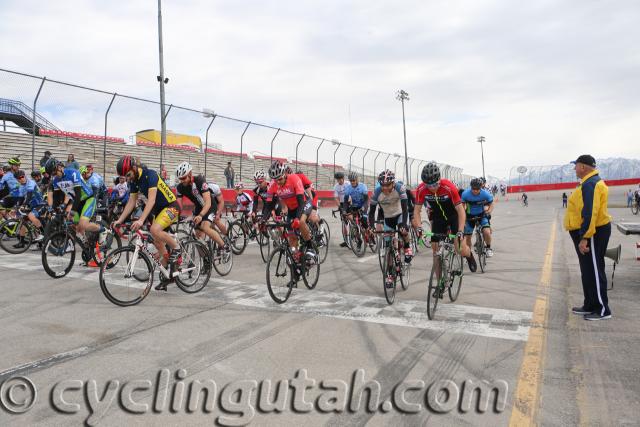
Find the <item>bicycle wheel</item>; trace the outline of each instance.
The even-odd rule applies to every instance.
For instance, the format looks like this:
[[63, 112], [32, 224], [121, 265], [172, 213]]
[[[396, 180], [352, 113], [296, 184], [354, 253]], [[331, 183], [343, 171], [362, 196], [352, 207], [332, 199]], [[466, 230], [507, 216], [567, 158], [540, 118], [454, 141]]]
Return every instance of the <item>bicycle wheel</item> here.
[[366, 231], [367, 235], [367, 244], [371, 252], [375, 254], [379, 250], [380, 240], [377, 235], [368, 230]]
[[[10, 219], [3, 221], [0, 225], [0, 246], [7, 252], [11, 254], [21, 254], [28, 250], [34, 238], [30, 228], [26, 226], [25, 222], [21, 219]], [[22, 228], [25, 234], [22, 238], [20, 235], [20, 231]], [[19, 245], [21, 247], [15, 247]]]
[[[122, 307], [135, 305], [139, 303], [148, 295], [152, 285], [153, 279], [153, 265], [148, 255], [137, 248], [133, 246], [125, 246], [108, 253], [101, 267], [99, 277], [100, 288], [107, 299], [114, 304]], [[146, 277], [146, 280], [142, 281], [137, 277]]]
[[450, 263], [448, 269], [448, 275], [449, 279], [448, 288], [448, 292], [450, 301], [454, 302], [458, 298], [460, 291], [462, 283], [463, 273], [463, 258], [461, 254], [452, 253], [450, 257]]
[[441, 280], [438, 280], [436, 272], [436, 266], [438, 263], [441, 267], [441, 277], [444, 277], [445, 272], [441, 260], [440, 256], [436, 256], [434, 259], [431, 271], [429, 280], [429, 284], [427, 292], [427, 313], [429, 320], [433, 320], [437, 309], [438, 302], [441, 296], [441, 288], [440, 284]]
[[207, 284], [211, 275], [211, 255], [206, 245], [202, 242], [198, 240], [192, 239], [180, 243], [182, 254], [182, 262], [180, 266], [180, 274], [175, 277], [176, 283], [181, 290], [187, 293], [195, 293], [201, 291]]
[[[215, 242], [210, 242], [209, 247], [211, 250], [211, 254], [213, 266], [217, 273], [221, 276], [225, 276], [229, 274], [232, 269], [233, 265], [233, 250], [225, 250], [224, 248], [220, 248]], [[227, 239], [224, 236], [223, 239]]]
[[354, 223], [350, 228], [350, 232], [351, 248], [354, 254], [358, 257], [362, 257], [366, 252], [366, 245], [364, 239], [362, 227], [359, 225]]
[[475, 250], [478, 256], [478, 263], [482, 273], [484, 273], [486, 265], [486, 251], [483, 238], [480, 233], [476, 233]]
[[400, 263], [400, 271], [398, 275], [399, 275], [400, 282], [403, 289], [403, 290], [407, 290], [410, 284], [410, 279], [411, 263], [406, 263], [402, 257], [401, 256]]
[[304, 254], [301, 264], [301, 273], [304, 283], [307, 288], [311, 290], [315, 288], [317, 284], [319, 278], [320, 270], [320, 264], [318, 261], [317, 256], [311, 256]]
[[639, 204], [636, 202], [632, 202], [631, 207], [631, 211], [633, 215], [637, 215], [640, 209], [639, 208]]
[[257, 240], [260, 248], [260, 252], [262, 260], [266, 263], [268, 259], [271, 247], [271, 244], [269, 236], [266, 232], [259, 232], [257, 236]]
[[384, 275], [384, 261], [386, 250], [390, 243], [390, 239], [381, 235], [379, 235], [378, 239], [380, 240], [380, 244], [378, 246], [378, 255], [379, 265], [382, 272]]
[[45, 271], [51, 278], [58, 278], [66, 276], [72, 268], [75, 260], [76, 248], [76, 243], [72, 235], [65, 231], [58, 231], [49, 236], [43, 243], [41, 254], [42, 254], [42, 263]]
[[244, 230], [239, 222], [234, 221], [229, 224], [228, 233], [229, 238], [231, 242], [231, 246], [232, 250], [235, 255], [239, 255], [243, 253], [247, 245], [247, 239]]
[[266, 278], [268, 291], [271, 297], [276, 303], [281, 304], [287, 301], [292, 291], [294, 281], [293, 272], [291, 266], [291, 262], [288, 258], [287, 250], [283, 248], [274, 250], [270, 255], [267, 263], [266, 274]]
[[[395, 259], [395, 255], [393, 249], [390, 244], [386, 249], [384, 258], [383, 267], [383, 287], [386, 299], [389, 304], [393, 304], [395, 300], [397, 281], [398, 275], [396, 270]], [[392, 286], [387, 287], [387, 280], [388, 276], [392, 278]]]
[[330, 234], [330, 229], [328, 224], [325, 219], [321, 219], [318, 225], [317, 232], [315, 239], [316, 248], [318, 255], [318, 260], [319, 264], [323, 264], [326, 260], [328, 255], [329, 250]]

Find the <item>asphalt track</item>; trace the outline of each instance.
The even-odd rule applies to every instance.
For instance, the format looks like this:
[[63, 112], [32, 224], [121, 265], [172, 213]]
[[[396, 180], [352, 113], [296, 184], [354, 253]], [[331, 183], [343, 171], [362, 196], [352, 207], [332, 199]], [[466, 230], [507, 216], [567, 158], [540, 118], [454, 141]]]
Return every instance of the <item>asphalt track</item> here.
[[[199, 295], [186, 295], [173, 286], [165, 294], [154, 291], [138, 306], [123, 309], [108, 302], [99, 289], [96, 271], [77, 265], [67, 278], [52, 280], [44, 273], [37, 252], [17, 256], [0, 253], [0, 343], [0, 392], [6, 392], [0, 405], [0, 425], [178, 425], [246, 424], [261, 425], [410, 425], [637, 425], [640, 418], [640, 342], [637, 317], [640, 288], [640, 262], [635, 261], [635, 239], [613, 231], [610, 247], [623, 243], [623, 259], [616, 269], [614, 290], [610, 292], [613, 320], [589, 323], [569, 311], [582, 300], [577, 258], [567, 233], [562, 230], [562, 210], [556, 193], [533, 194], [526, 209], [515, 199], [498, 201], [493, 218], [495, 256], [489, 260], [487, 273], [465, 274], [461, 295], [454, 305], [445, 299], [434, 321], [428, 321], [425, 308], [427, 274], [431, 266], [430, 253], [424, 249], [415, 257], [410, 288], [398, 292], [395, 305], [386, 305], [377, 257], [358, 258], [339, 245], [339, 227], [326, 211], [332, 230], [331, 250], [316, 290], [295, 289], [288, 303], [278, 306], [269, 299], [265, 283], [265, 270], [256, 245], [250, 245], [226, 278], [214, 278]], [[279, 380], [299, 381], [303, 373], [316, 381], [302, 401], [294, 402], [293, 385], [280, 411], [259, 403], [269, 379], [273, 390]], [[506, 392], [498, 387], [499, 400], [485, 411], [463, 402], [464, 386], [471, 381], [505, 385]], [[215, 381], [217, 398], [210, 413], [201, 405], [190, 413], [188, 398], [179, 399], [183, 384], [185, 397], [194, 382]], [[348, 410], [364, 381], [380, 384], [380, 399], [374, 410]], [[26, 413], [11, 414], [6, 404], [24, 401], [30, 390], [11, 386], [16, 377], [27, 377], [37, 390], [37, 399]], [[135, 387], [132, 399], [143, 414], [133, 414], [124, 392], [112, 395], [106, 384]], [[615, 220], [634, 219], [627, 209], [611, 208]], [[457, 386], [461, 396], [450, 396], [441, 389]], [[360, 384], [354, 378], [359, 369], [364, 379]], [[610, 201], [622, 197], [614, 190]], [[323, 400], [332, 389], [334, 399]]]

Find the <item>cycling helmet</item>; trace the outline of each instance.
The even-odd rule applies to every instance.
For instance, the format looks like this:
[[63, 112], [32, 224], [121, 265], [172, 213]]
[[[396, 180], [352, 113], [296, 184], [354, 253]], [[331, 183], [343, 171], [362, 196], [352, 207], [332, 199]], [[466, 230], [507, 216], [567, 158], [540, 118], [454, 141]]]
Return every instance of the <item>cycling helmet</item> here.
[[46, 173], [52, 176], [56, 173], [57, 167], [63, 164], [54, 158], [50, 158], [46, 163], [45, 165], [45, 169]]
[[395, 180], [395, 173], [392, 171], [387, 169], [382, 172], [378, 175], [378, 181], [380, 184], [384, 184], [393, 183]]
[[21, 164], [20, 158], [18, 157], [13, 157], [9, 159], [8, 162], [9, 165], [15, 165], [20, 166]]
[[241, 183], [236, 183], [234, 187], [237, 191], [238, 190], [244, 189], [244, 184], [240, 182]]
[[337, 172], [334, 174], [334, 178], [337, 179], [343, 179], [345, 176], [343, 172]]
[[133, 167], [137, 161], [135, 157], [128, 155], [126, 155], [121, 157], [117, 163], [116, 168], [117, 174], [120, 176], [125, 176]]
[[285, 173], [285, 165], [279, 161], [274, 161], [269, 170], [269, 175], [271, 179], [278, 179], [282, 177]]
[[41, 166], [39, 170], [41, 174], [44, 174], [46, 171], [44, 166]]
[[479, 180], [481, 181], [482, 185], [486, 184], [486, 178], [484, 177], [480, 177]]
[[176, 169], [176, 175], [178, 178], [182, 178], [189, 174], [192, 170], [192, 166], [187, 162], [182, 162]]
[[426, 184], [431, 185], [438, 183], [441, 177], [440, 170], [437, 164], [433, 162], [431, 162], [424, 166], [422, 171], [421, 176], [422, 181]]
[[34, 178], [35, 178], [42, 175], [42, 173], [38, 170], [34, 171], [31, 172], [31, 177]]
[[470, 187], [473, 189], [478, 189], [482, 188], [482, 182], [480, 178], [473, 178], [470, 183]]
[[2, 168], [3, 172], [7, 172], [10, 171], [11, 167], [8, 165], [3, 165]]
[[292, 168], [288, 165], [286, 165], [285, 168], [285, 173], [288, 174], [293, 174], [293, 172]]
[[79, 172], [82, 174], [84, 174], [88, 172], [88, 170], [87, 166], [82, 166], [79, 168]]
[[254, 174], [254, 181], [256, 181], [258, 183], [264, 181], [266, 178], [266, 176], [263, 170], [257, 170]]
[[358, 174], [355, 172], [350, 172], [348, 175], [348, 180], [351, 181], [358, 180]]
[[18, 170], [14, 175], [15, 179], [19, 179], [25, 177], [25, 173], [24, 170]]

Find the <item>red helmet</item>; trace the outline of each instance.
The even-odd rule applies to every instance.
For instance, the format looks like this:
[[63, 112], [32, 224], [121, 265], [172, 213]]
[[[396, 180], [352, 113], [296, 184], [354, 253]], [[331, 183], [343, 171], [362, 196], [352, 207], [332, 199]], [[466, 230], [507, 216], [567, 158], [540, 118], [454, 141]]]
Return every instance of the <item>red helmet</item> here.
[[121, 157], [117, 163], [116, 168], [117, 174], [120, 176], [125, 176], [133, 167], [136, 163], [136, 158], [130, 155], [126, 155]]

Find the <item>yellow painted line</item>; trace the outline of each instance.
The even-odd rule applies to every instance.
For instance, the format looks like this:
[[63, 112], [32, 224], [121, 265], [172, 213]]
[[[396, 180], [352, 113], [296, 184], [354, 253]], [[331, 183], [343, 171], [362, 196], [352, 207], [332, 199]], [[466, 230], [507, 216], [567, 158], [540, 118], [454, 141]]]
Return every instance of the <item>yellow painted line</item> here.
[[518, 377], [514, 402], [509, 425], [513, 427], [530, 426], [536, 425], [535, 420], [536, 412], [538, 408], [544, 361], [546, 341], [546, 325], [549, 308], [549, 294], [552, 272], [552, 265], [557, 219], [554, 219], [551, 230], [541, 276], [537, 289], [536, 301], [535, 301], [529, 335], [524, 352], [524, 356]]

